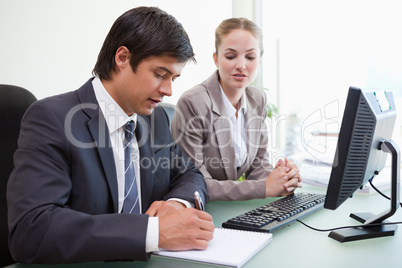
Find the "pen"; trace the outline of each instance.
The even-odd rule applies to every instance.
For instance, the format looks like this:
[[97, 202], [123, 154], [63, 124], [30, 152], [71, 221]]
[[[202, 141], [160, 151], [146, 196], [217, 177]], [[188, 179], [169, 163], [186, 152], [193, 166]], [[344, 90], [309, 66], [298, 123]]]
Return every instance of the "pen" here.
[[204, 211], [204, 206], [201, 198], [198, 191], [195, 191], [194, 194], [195, 204], [197, 209], [203, 211]]

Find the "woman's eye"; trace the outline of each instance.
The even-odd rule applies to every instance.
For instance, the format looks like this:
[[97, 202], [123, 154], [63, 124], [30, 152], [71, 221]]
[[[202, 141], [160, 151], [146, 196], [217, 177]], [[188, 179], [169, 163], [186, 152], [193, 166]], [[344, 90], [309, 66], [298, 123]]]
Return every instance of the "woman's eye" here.
[[246, 59], [249, 60], [253, 60], [257, 57], [256, 56], [255, 54], [248, 54], [247, 56], [246, 54]]
[[225, 55], [226, 59], [230, 60], [235, 59], [236, 56], [234, 55], [226, 55], [226, 57]]

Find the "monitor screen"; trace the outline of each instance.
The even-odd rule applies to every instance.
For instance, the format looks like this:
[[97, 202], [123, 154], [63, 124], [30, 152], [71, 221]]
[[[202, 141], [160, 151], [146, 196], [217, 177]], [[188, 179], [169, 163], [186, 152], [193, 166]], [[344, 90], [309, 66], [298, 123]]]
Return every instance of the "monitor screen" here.
[[356, 190], [363, 186], [372, 178], [380, 172], [385, 165], [387, 153], [378, 149], [381, 141], [391, 139], [396, 118], [396, 113], [394, 101], [391, 92], [380, 91], [370, 92], [363, 92], [360, 88], [350, 87], [346, 103], [331, 173], [324, 207], [328, 209], [335, 209], [341, 205], [345, 200], [353, 195]]

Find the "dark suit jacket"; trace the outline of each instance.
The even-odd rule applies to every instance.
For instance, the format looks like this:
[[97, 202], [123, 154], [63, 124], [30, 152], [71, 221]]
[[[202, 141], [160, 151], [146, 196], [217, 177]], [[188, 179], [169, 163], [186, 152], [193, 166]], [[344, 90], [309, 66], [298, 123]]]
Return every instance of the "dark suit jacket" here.
[[[96, 100], [91, 80], [76, 91], [44, 99], [33, 104], [23, 118], [17, 150], [14, 157], [14, 169], [10, 177], [7, 190], [10, 249], [15, 260], [26, 263], [63, 263], [108, 260], [146, 260], [150, 257], [145, 251], [145, 242], [148, 219], [146, 214], [138, 215], [118, 214], [118, 191], [115, 165], [108, 130], [102, 113]], [[155, 200], [166, 200], [173, 197], [183, 199], [194, 204], [194, 191], [198, 190], [206, 202], [207, 196], [205, 182], [200, 172], [173, 141], [170, 135], [168, 117], [162, 108], [156, 108], [151, 116], [139, 116], [136, 131], [140, 151], [142, 207], [145, 212]]]

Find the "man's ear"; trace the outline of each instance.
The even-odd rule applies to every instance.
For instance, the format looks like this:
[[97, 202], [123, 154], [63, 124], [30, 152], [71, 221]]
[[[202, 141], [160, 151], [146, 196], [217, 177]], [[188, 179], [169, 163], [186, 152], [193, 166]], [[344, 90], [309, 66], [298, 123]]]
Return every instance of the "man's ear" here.
[[122, 46], [118, 48], [115, 55], [115, 60], [117, 69], [120, 70], [124, 68], [129, 65], [130, 56], [131, 56], [130, 52], [127, 47], [123, 46]]

